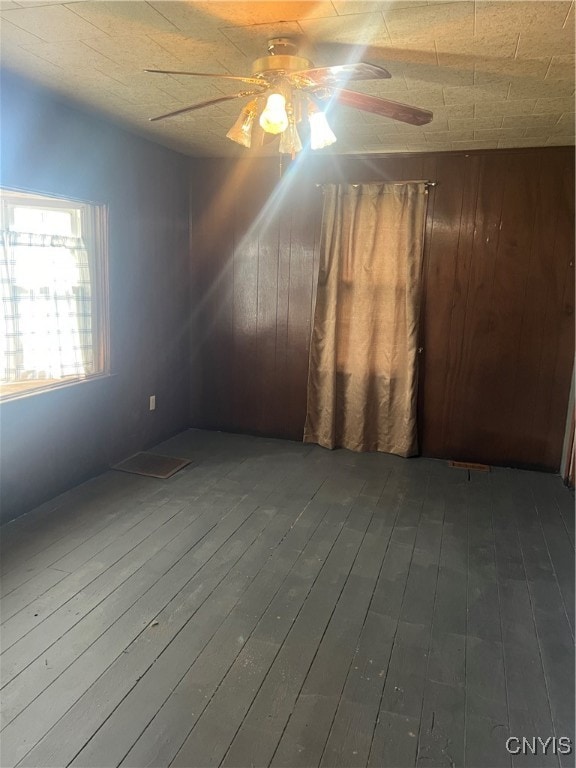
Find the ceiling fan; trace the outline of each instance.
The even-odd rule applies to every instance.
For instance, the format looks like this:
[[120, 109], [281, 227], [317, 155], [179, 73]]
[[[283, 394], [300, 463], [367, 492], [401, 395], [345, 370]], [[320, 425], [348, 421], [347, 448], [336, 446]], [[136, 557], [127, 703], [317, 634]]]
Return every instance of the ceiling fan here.
[[332, 101], [350, 107], [418, 126], [429, 123], [433, 117], [432, 112], [390, 100], [343, 88], [348, 82], [391, 78], [390, 72], [380, 66], [361, 62], [316, 68], [309, 59], [299, 55], [298, 44], [292, 38], [278, 37], [268, 41], [268, 55], [253, 61], [251, 76], [242, 76], [163, 70], [145, 69], [149, 73], [203, 77], [210, 77], [241, 82], [254, 87], [250, 90], [244, 90], [199, 103], [151, 118], [153, 122], [235, 99], [253, 97], [243, 110], [226, 136], [248, 148], [280, 134], [279, 152], [293, 155], [303, 147], [297, 128], [304, 116], [308, 118], [311, 149], [320, 149], [337, 141], [326, 120], [325, 109]]

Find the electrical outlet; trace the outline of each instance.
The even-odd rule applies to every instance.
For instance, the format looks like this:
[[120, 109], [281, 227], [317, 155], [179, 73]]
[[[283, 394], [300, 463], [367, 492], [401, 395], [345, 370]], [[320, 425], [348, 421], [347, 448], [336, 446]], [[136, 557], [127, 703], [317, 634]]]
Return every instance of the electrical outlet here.
[[149, 397], [149, 410], [153, 412], [156, 408], [156, 397], [157, 396], [153, 395]]

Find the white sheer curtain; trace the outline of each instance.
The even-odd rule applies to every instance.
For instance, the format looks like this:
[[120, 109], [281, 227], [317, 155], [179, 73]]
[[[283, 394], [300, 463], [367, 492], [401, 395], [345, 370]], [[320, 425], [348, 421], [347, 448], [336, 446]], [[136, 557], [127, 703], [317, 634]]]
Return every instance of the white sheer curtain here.
[[83, 376], [93, 371], [91, 327], [91, 312], [90, 277], [88, 257], [81, 238], [31, 234], [4, 230], [0, 236], [0, 282], [4, 322], [0, 342], [0, 376], [5, 383], [34, 379], [59, 379], [70, 376]]

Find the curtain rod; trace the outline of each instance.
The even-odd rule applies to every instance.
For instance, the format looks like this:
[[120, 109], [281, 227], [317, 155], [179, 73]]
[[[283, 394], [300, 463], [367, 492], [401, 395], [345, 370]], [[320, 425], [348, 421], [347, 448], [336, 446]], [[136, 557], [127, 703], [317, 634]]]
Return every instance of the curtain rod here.
[[[388, 183], [394, 185], [402, 185], [408, 183], [423, 183], [419, 182], [406, 181], [388, 182], [361, 182], [364, 183]], [[431, 181], [427, 180], [423, 182], [427, 188], [428, 187], [436, 187], [439, 183], [436, 181]], [[335, 182], [326, 182], [324, 183], [317, 183], [314, 185], [318, 188], [322, 188], [329, 184]], [[355, 183], [350, 186], [356, 187], [360, 186], [360, 183]]]

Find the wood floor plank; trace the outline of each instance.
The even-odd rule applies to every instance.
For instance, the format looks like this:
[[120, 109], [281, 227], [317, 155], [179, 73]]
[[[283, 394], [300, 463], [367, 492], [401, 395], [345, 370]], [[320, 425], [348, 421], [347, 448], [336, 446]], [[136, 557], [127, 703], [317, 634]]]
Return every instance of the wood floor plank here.
[[375, 516], [371, 521], [349, 576], [311, 666], [273, 759], [272, 765], [305, 766], [320, 763], [339, 702], [366, 618], [379, 574], [381, 561], [379, 554], [386, 549], [392, 530]]
[[[555, 733], [547, 680], [544, 669], [531, 590], [533, 586], [527, 575], [544, 575], [543, 583], [552, 588], [556, 599], [556, 611], [560, 606], [560, 594], [555, 590], [553, 569], [549, 568], [540, 539], [539, 526], [549, 511], [555, 518], [557, 510], [543, 504], [540, 497], [540, 509], [533, 505], [530, 496], [517, 487], [517, 477], [508, 473], [499, 477], [496, 511], [501, 515], [495, 515], [496, 558], [510, 729], [511, 734], [523, 733]], [[534, 757], [520, 753], [511, 757], [513, 766], [534, 765]], [[540, 754], [538, 759], [541, 765], [559, 765], [558, 755]], [[522, 540], [526, 548], [528, 567], [527, 572]], [[508, 512], [505, 519], [502, 511]], [[527, 528], [531, 533], [526, 536]]]
[[453, 687], [461, 687], [465, 685], [465, 664], [466, 636], [441, 631], [434, 627], [432, 633], [427, 672], [427, 679], [433, 682]]
[[[181, 535], [161, 549], [138, 570], [84, 616], [3, 688], [1, 705], [3, 724], [7, 724], [46, 688], [121, 617], [151, 590], [153, 596], [164, 576], [170, 578], [172, 568], [183, 577], [192, 575], [202, 562], [202, 554], [212, 552], [212, 543], [204, 541], [206, 535], [228, 516], [234, 512], [235, 506], [231, 500], [228, 511], [225, 504], [219, 514], [210, 517], [204, 516], [188, 527]], [[45, 635], [40, 633], [39, 640], [45, 644]], [[218, 540], [223, 532], [220, 528]]]
[[[214, 505], [208, 517], [209, 506], [194, 520], [163, 546], [151, 551], [150, 556], [138, 569], [115, 589], [107, 594], [106, 589], [100, 589], [100, 596], [105, 595], [104, 599], [91, 603], [85, 590], [52, 616], [53, 634], [46, 622], [21, 640], [12, 651], [16, 663], [23, 667], [27, 661], [32, 662], [20, 672], [16, 680], [4, 684], [2, 700], [2, 716], [6, 723], [51, 682], [81, 653], [88, 647], [149, 589], [186, 554], [203, 540], [208, 532], [233, 509], [237, 502], [235, 497], [229, 499], [229, 503]], [[3, 659], [5, 669], [9, 669], [11, 651], [6, 651]], [[166, 541], [165, 531], [162, 539]]]
[[394, 617], [399, 615], [402, 604], [405, 587], [408, 576], [413, 550], [411, 546], [399, 545], [391, 541], [385, 556], [381, 574], [371, 608], [375, 612]]
[[367, 764], [384, 685], [397, 629], [397, 619], [389, 616], [369, 611], [362, 629], [355, 654], [349, 669], [338, 708], [329, 733], [321, 763], [322, 767], [335, 766], [363, 766]]
[[[410, 754], [412, 749], [411, 737], [406, 741], [405, 731], [401, 728], [398, 734], [387, 734], [391, 741], [383, 748], [382, 742], [385, 725], [396, 720], [390, 715], [400, 715], [408, 719], [416, 729], [416, 747], [418, 755], [419, 745], [420, 723], [423, 710], [422, 700], [426, 686], [426, 678], [430, 655], [430, 646], [435, 608], [443, 534], [443, 524], [446, 507], [444, 495], [440, 492], [431, 506], [427, 501], [428, 494], [435, 481], [433, 477], [428, 479], [427, 492], [417, 530], [408, 578], [402, 599], [399, 621], [381, 698], [378, 720], [374, 731], [369, 760], [373, 762], [376, 754], [387, 760], [388, 750], [399, 755]], [[440, 490], [436, 484], [436, 494]]]
[[[161, 647], [165, 631], [172, 637], [209, 595], [260, 532], [259, 525], [250, 519], [256, 514], [254, 501], [236, 507], [220, 527], [219, 536], [212, 537], [186, 557], [137, 602], [105, 633], [82, 654], [16, 718], [4, 729], [3, 750], [5, 756], [7, 744], [10, 749], [8, 762], [17, 762], [26, 755], [32, 765], [37, 758], [29, 750], [44, 737], [47, 748], [38, 747], [42, 763], [60, 765], [62, 761], [57, 756], [58, 750], [65, 748], [70, 736], [74, 737], [74, 731], [66, 727], [64, 740], [54, 726], [90, 687], [119, 658], [127, 669], [125, 677], [132, 675], [135, 682], [150, 655], [152, 664], [157, 645]], [[148, 653], [144, 662], [139, 663], [138, 656], [123, 652], [141, 634]], [[159, 625], [165, 629], [159, 632], [150, 623], [176, 611], [177, 622]], [[116, 678], [112, 674], [111, 687], [115, 689]]]
[[473, 636], [495, 641], [501, 641], [500, 615], [499, 610], [495, 555], [495, 544], [493, 530], [489, 527], [469, 525], [468, 573], [468, 617], [467, 632]]
[[465, 635], [467, 630], [467, 597], [468, 575], [468, 557], [467, 544], [468, 534], [466, 525], [445, 522], [443, 528], [443, 535], [440, 556], [433, 622], [434, 632], [445, 632], [458, 635]]
[[[553, 735], [555, 731], [551, 715], [547, 689], [540, 656], [537, 645], [532, 649], [509, 643], [504, 643], [506, 679], [509, 706], [510, 734]], [[551, 753], [547, 756], [539, 755], [540, 765], [558, 765], [558, 758]], [[529, 765], [530, 761], [520, 755], [512, 757], [513, 765]]]
[[[32, 603], [28, 609], [3, 628], [4, 645], [6, 649], [1, 658], [4, 684], [28, 662], [36, 658], [59, 637], [123, 583], [158, 551], [185, 534], [203, 536], [214, 523], [206, 524], [206, 515], [224, 513], [238, 502], [238, 497], [219, 490], [207, 500], [202, 497], [187, 507], [183, 507], [182, 502], [166, 505], [166, 516], [161, 512], [148, 522], [144, 521], [143, 540], [138, 547], [133, 546], [138, 540], [135, 530], [120, 538], [102, 554], [78, 570], [59, 585], [60, 589], [47, 593], [42, 600]], [[23, 639], [11, 653], [9, 645], [21, 635]], [[173, 505], [178, 509], [178, 514], [171, 514]], [[196, 518], [205, 518], [196, 526]]]
[[463, 686], [454, 686], [427, 680], [424, 695], [422, 715], [418, 741], [418, 751], [416, 765], [421, 766], [460, 766], [464, 764], [465, 720], [465, 690]]
[[42, 595], [65, 578], [70, 572], [49, 567], [44, 569], [36, 576], [17, 587], [0, 600], [0, 613], [1, 623], [6, 621], [20, 611], [26, 607], [38, 597]]
[[287, 441], [189, 430], [154, 448], [158, 453], [189, 458], [195, 463], [165, 482], [108, 471], [5, 527], [2, 593], [3, 636], [0, 759], [1, 766], [201, 766], [412, 767], [573, 766], [573, 755], [512, 755], [505, 750], [508, 735], [574, 736], [574, 529], [573, 496], [556, 476], [498, 468], [482, 473], [456, 471], [441, 461], [327, 449]]
[[[70, 575], [44, 596], [16, 615], [4, 625], [3, 632], [6, 642], [6, 648], [0, 657], [2, 680], [5, 685], [36, 659], [64, 634], [129, 578], [153, 556], [185, 532], [186, 528], [194, 524], [196, 518], [182, 511], [176, 512], [167, 507], [164, 525], [159, 514], [153, 536], [144, 535], [150, 531], [142, 532], [142, 541], [131, 548], [132, 540], [118, 541], [118, 547], [114, 547], [109, 556], [111, 561], [102, 573], [99, 561]], [[199, 536], [204, 533], [200, 525]]]
[[576, 546], [575, 535], [575, 526], [576, 524], [574, 512], [575, 501], [574, 496], [574, 489], [568, 489], [564, 486], [560, 486], [556, 481], [551, 486], [550, 490], [556, 502], [567, 533], [568, 538], [573, 548]]
[[[217, 484], [220, 492], [232, 467], [221, 463], [211, 464], [204, 455], [201, 466], [188, 467], [167, 481], [110, 471], [64, 494], [54, 502], [58, 508], [57, 516], [50, 513], [49, 505], [22, 517], [4, 527], [8, 535], [11, 528], [22, 521], [23, 531], [15, 536], [2, 536], [6, 551], [2, 560], [2, 595], [20, 585], [42, 569], [56, 563], [67, 555], [77, 560], [77, 550], [93, 538], [122, 523], [131, 509], [146, 511], [148, 505], [159, 506], [166, 500], [189, 502]], [[8, 545], [14, 538], [18, 540], [24, 536], [23, 546]], [[25, 534], [31, 530], [35, 533], [32, 537]], [[13, 557], [16, 550], [19, 557]]]
[[106, 547], [106, 551], [100, 553], [74, 572], [67, 575], [55, 585], [5, 621], [2, 626], [4, 651], [8, 650], [11, 646], [26, 635], [38, 625], [47, 619], [83, 589], [89, 588], [100, 577], [123, 558], [132, 565], [136, 563], [132, 550], [140, 545], [142, 563], [148, 558], [147, 548], [151, 535], [160, 529], [166, 531], [165, 524], [171, 521], [172, 525], [168, 526], [168, 531], [176, 530], [175, 536], [180, 528], [191, 522], [181, 504], [167, 504], [148, 516], [137, 526], [135, 531], [129, 531], [116, 539]]
[[504, 703], [487, 702], [474, 693], [468, 693], [466, 704], [466, 724], [465, 765], [471, 768], [483, 768], [487, 765], [494, 766], [511, 766], [511, 755], [506, 752], [506, 741], [510, 735], [507, 709]]
[[180, 558], [166, 550], [161, 550], [142, 568], [134, 574], [98, 606], [67, 632], [4, 687], [2, 691], [1, 707], [2, 727], [6, 726], [52, 683], [86, 650], [103, 634], [143, 595], [153, 588], [157, 581], [174, 566]]
[[564, 527], [543, 519], [543, 534], [552, 564], [565, 611], [574, 637], [575, 613], [574, 564], [574, 552], [566, 535]]
[[434, 609], [434, 601], [437, 583], [439, 551], [419, 549], [415, 547], [412, 556], [409, 574], [402, 606], [401, 617], [402, 621], [418, 624], [431, 625]]
[[380, 768], [384, 766], [392, 768], [406, 768], [416, 765], [418, 732], [419, 728], [419, 719], [393, 712], [384, 711], [379, 714], [368, 764], [369, 768]]
[[[549, 506], [541, 500], [523, 508], [529, 512], [522, 517], [517, 513], [517, 531], [522, 553], [532, 614], [535, 627], [545, 687], [547, 691], [552, 720], [556, 734], [566, 735], [574, 740], [574, 694], [566, 688], [566, 679], [574, 680], [573, 634], [565, 603], [545, 537], [542, 522], [549, 515], [553, 521], [557, 518], [558, 510], [551, 495]], [[528, 710], [528, 716], [538, 721], [543, 719], [542, 707], [533, 702]], [[515, 499], [519, 499], [524, 491], [515, 488]], [[522, 644], [524, 649], [530, 648], [525, 637]], [[566, 574], [561, 574], [560, 578], [566, 581]], [[570, 758], [560, 758], [561, 764]], [[540, 665], [534, 665], [538, 671]], [[532, 702], [531, 696], [526, 702]]]
[[[574, 572], [574, 548], [573, 541], [568, 534], [565, 519], [560, 511], [555, 492], [550, 484], [550, 478], [545, 476], [540, 477], [534, 473], [530, 481], [530, 485], [544, 540], [562, 597], [567, 616], [574, 636], [574, 613], [575, 609]], [[572, 507], [572, 521], [574, 518], [574, 511]], [[566, 493], [564, 499], [572, 494]]]
[[446, 485], [443, 490], [445, 500], [444, 523], [453, 525], [456, 528], [468, 525], [468, 484], [464, 481], [458, 482], [454, 481]]
[[[536, 766], [544, 768], [561, 765], [560, 755], [554, 753], [550, 746], [545, 752], [537, 742], [536, 752], [530, 752], [527, 748], [524, 750], [520, 749], [517, 754], [512, 754], [512, 762], [513, 768], [532, 768]], [[545, 741], [554, 731], [549, 729], [542, 731], [538, 723], [533, 717], [531, 712], [524, 707], [520, 710], [510, 709], [510, 723], [511, 733], [531, 734], [546, 733], [546, 737], [541, 737]], [[574, 757], [570, 756], [566, 765], [574, 766]], [[538, 737], [528, 736], [528, 743], [532, 746], [532, 739]], [[513, 752], [517, 747], [515, 741], [512, 745]]]
[[[91, 511], [94, 521], [91, 527], [88, 521], [84, 523], [74, 520], [75, 523], [68, 532], [63, 532], [56, 542], [45, 547], [41, 547], [39, 551], [29, 555], [25, 551], [19, 552], [22, 558], [2, 575], [2, 595], [4, 596], [36, 577], [45, 569], [52, 566], [59, 560], [83, 545], [107, 529], [113, 530], [119, 519], [130, 512], [130, 509], [139, 509], [139, 503], [129, 500], [111, 512], [110, 519], [103, 519], [109, 508], [105, 505], [96, 505]], [[86, 527], [94, 528], [87, 532]]]
[[511, 766], [511, 756], [505, 749], [506, 739], [510, 736], [503, 648], [501, 643], [469, 635], [467, 639], [466, 656], [466, 724], [465, 765], [477, 768], [485, 766]]
[[[345, 526], [311, 591], [286, 637], [276, 658], [249, 710], [221, 765], [268, 765], [273, 756], [327, 625], [337, 600], [345, 584], [364, 536], [364, 532]], [[241, 735], [245, 728], [260, 732], [260, 738], [250, 744], [250, 754], [238, 754], [238, 748], [245, 743]], [[364, 524], [354, 521], [354, 528], [363, 527], [365, 531], [370, 521], [371, 513], [363, 513]], [[185, 745], [179, 758], [185, 766], [192, 757]]]
[[381, 700], [381, 712], [394, 713], [409, 717], [419, 723], [422, 707], [422, 698], [426, 672], [430, 635], [430, 629], [428, 625], [411, 623], [400, 621], [398, 625], [388, 671]]
[[[574, 681], [574, 649], [569, 626], [565, 616], [558, 613], [540, 609], [535, 607], [534, 611], [541, 657], [549, 697], [553, 723], [557, 734], [569, 736], [574, 744], [575, 719], [574, 694], [567, 684], [567, 680]], [[532, 588], [534, 584], [530, 584], [531, 592], [533, 597]]]
[[[381, 719], [382, 714], [378, 715], [389, 670], [392, 649], [395, 644], [399, 620], [403, 606], [414, 550], [405, 545], [395, 545], [393, 533], [384, 552], [378, 580], [369, 606], [370, 612], [379, 612], [383, 615], [370, 613], [361, 633], [356, 654], [347, 677], [342, 696], [344, 702], [351, 701], [354, 705], [340, 706], [336, 713], [326, 745], [323, 764], [327, 765], [328, 756], [333, 755], [338, 763], [346, 759], [367, 762], [375, 738], [377, 744], [380, 737], [375, 735], [375, 723]], [[407, 528], [411, 529], [410, 538], [403, 541], [420, 542], [423, 548], [419, 554], [426, 556], [436, 548], [439, 541], [433, 536], [427, 541], [424, 532], [438, 516], [438, 511], [427, 505], [424, 493], [428, 483], [418, 484], [417, 489], [411, 491], [411, 500], [405, 502], [404, 485], [402, 481], [388, 485], [378, 503], [384, 510], [388, 504], [396, 516], [383, 518], [392, 521], [395, 530], [397, 524], [404, 528], [403, 537]], [[369, 647], [365, 645], [374, 624], [374, 616], [386, 623], [391, 632], [381, 650], [374, 640]], [[351, 717], [363, 723], [361, 728], [362, 738], [357, 738], [351, 734], [350, 723], [346, 717]], [[419, 522], [418, 527], [401, 525], [408, 520], [403, 506], [408, 503], [408, 515], [412, 523]], [[357, 699], [358, 691], [364, 691], [366, 698], [362, 703]], [[430, 509], [432, 517], [428, 512], [423, 516], [423, 509]], [[400, 504], [395, 497], [396, 492], [400, 494]]]
[[[5, 594], [50, 566], [71, 572], [79, 567], [127, 530], [168, 501], [177, 504], [180, 500], [183, 506], [198, 498], [217, 483], [221, 492], [226, 469], [206, 469], [193, 468], [163, 483], [169, 483], [170, 490], [159, 481], [149, 478], [141, 478], [141, 485], [132, 487], [130, 474], [107, 472], [103, 477], [115, 490], [114, 477], [122, 476], [130, 478], [121, 495], [106, 492], [106, 484], [101, 488], [98, 496], [90, 504], [66, 502], [63, 511], [59, 509], [57, 529], [61, 532], [53, 544], [47, 542], [32, 556], [27, 552], [20, 552], [20, 561], [2, 576], [2, 594]], [[34, 549], [38, 542], [35, 534], [31, 539]], [[41, 519], [45, 526], [50, 524]], [[185, 488], [185, 493], [177, 493]]]
[[124, 535], [137, 538], [140, 526], [152, 516], [156, 517], [163, 507], [168, 506], [185, 510], [198, 514], [202, 513], [200, 497], [189, 494], [185, 502], [176, 498], [167, 498], [164, 494], [156, 503], [144, 502], [138, 502], [138, 510], [134, 515], [124, 514], [121, 521], [117, 521], [115, 525], [109, 526], [103, 531], [92, 537], [86, 542], [53, 563], [52, 567], [74, 573], [98, 556], [98, 560], [105, 557], [109, 547]]
[[[168, 764], [207, 704], [238, 654], [243, 653], [251, 659], [254, 653], [250, 650], [255, 639], [251, 635], [261, 616], [269, 610], [277, 610], [277, 605], [270, 606], [286, 582], [286, 577], [300, 558], [311, 558], [316, 562], [325, 555], [331, 541], [325, 526], [331, 524], [337, 536], [338, 528], [333, 521], [316, 527], [328, 512], [327, 504], [313, 503], [299, 514], [297, 509], [286, 519], [292, 526], [277, 548], [270, 554], [268, 560], [206, 646], [195, 659], [191, 654], [191, 642], [183, 632], [158, 660], [150, 672], [129, 693], [114, 713], [114, 719], [109, 719], [73, 763], [79, 765], [98, 765], [104, 756], [110, 764], [138, 765], [152, 761], [156, 764]], [[266, 640], [260, 648], [280, 647]], [[174, 657], [180, 648], [181, 659]], [[240, 622], [235, 630], [233, 622]]]
[[[145, 482], [144, 478], [129, 476], [122, 478], [117, 473], [107, 472], [80, 485], [41, 505], [37, 508], [3, 526], [3, 534], [1, 546], [2, 558], [2, 573], [5, 574], [18, 564], [18, 558], [14, 557], [15, 549], [29, 558], [73, 531], [82, 528], [87, 535], [93, 530], [92, 526], [97, 527], [107, 524], [109, 518], [104, 520], [93, 514], [104, 503], [109, 505], [112, 513], [127, 501], [134, 499]], [[30, 536], [30, 531], [34, 531], [34, 537]], [[87, 521], [91, 519], [92, 527]]]
[[[68, 760], [81, 748], [81, 733], [87, 739], [97, 730], [116, 705], [146, 671], [148, 661], [155, 648], [157, 655], [162, 654], [162, 648], [171, 641], [171, 633], [176, 633], [189, 619], [188, 611], [195, 611], [193, 599], [184, 611], [177, 609], [175, 618], [171, 619], [172, 604], [179, 601], [172, 600], [158, 615], [158, 621], [162, 618], [166, 621], [167, 642], [163, 638], [163, 632], [159, 631], [153, 633], [154, 644], [145, 634], [139, 636], [129, 648], [126, 656], [120, 655], [90, 689], [84, 694], [53, 730], [43, 740], [41, 749], [49, 754], [53, 765], [58, 765], [64, 760], [63, 755], [69, 755]], [[265, 522], [276, 515], [277, 509], [263, 506], [252, 515], [256, 526], [254, 542], [243, 545], [242, 536], [237, 534], [231, 544], [232, 550], [240, 549], [240, 562], [250, 570], [256, 567], [259, 561], [254, 547], [260, 548], [262, 556], [268, 556], [270, 551], [265, 542], [276, 537], [275, 526]], [[200, 615], [209, 617], [204, 623], [198, 616], [194, 626], [200, 625], [207, 633], [225, 608], [225, 598], [213, 599], [205, 605], [206, 595], [201, 600]], [[234, 568], [234, 575], [225, 578], [222, 584], [216, 584], [216, 594], [220, 595], [223, 589], [228, 589], [229, 599], [233, 599], [238, 589], [244, 588], [241, 576], [241, 566], [237, 564]], [[201, 597], [207, 586], [202, 581], [197, 592]], [[98, 715], [92, 718], [84, 716], [84, 711], [91, 713], [98, 710]], [[58, 737], [60, 732], [75, 734], [67, 739]], [[104, 701], [105, 708], [94, 704], [94, 699]], [[243, 526], [244, 536], [250, 536], [249, 529]], [[247, 545], [252, 554], [248, 557], [244, 551]], [[221, 565], [230, 567], [225, 558]], [[267, 496], [269, 491], [263, 490], [263, 497]], [[78, 724], [70, 728], [70, 721]], [[180, 640], [186, 635], [178, 634]]]
[[471, 471], [466, 496], [467, 503], [468, 523], [470, 527], [477, 528], [491, 529], [492, 525], [492, 512], [491, 473], [477, 472]]

